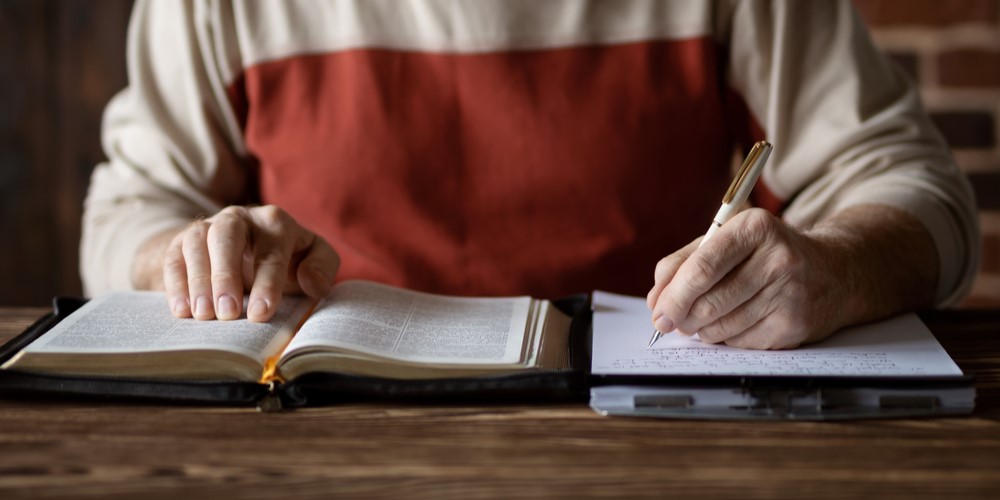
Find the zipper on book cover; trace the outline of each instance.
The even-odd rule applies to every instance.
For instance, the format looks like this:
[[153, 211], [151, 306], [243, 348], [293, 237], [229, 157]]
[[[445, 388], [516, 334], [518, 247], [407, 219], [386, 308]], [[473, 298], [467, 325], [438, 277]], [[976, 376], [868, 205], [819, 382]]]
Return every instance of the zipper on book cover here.
[[[340, 373], [332, 374], [334, 379], [323, 382], [306, 382], [304, 386], [310, 386], [321, 389], [325, 387], [329, 389], [343, 388], [343, 384], [356, 384], [369, 388], [376, 386], [415, 387], [419, 388], [429, 384], [436, 385], [449, 385], [475, 383], [500, 383], [523, 380], [529, 380], [537, 377], [575, 375], [580, 373], [575, 370], [554, 370], [544, 374], [532, 371], [521, 371], [517, 372], [471, 376], [467, 377], [413, 380], [409, 379], [390, 379], [366, 375], [348, 374]], [[296, 381], [291, 381], [289, 390], [293, 392], [297, 390], [298, 386]], [[277, 393], [283, 391], [279, 386], [273, 390]]]
[[283, 406], [278, 388], [278, 383], [274, 380], [267, 381], [268, 387], [267, 393], [257, 401], [257, 411], [261, 413], [271, 413], [280, 412], [283, 410]]
[[[190, 393], [184, 393], [188, 389], [201, 391], [214, 386], [230, 386], [236, 384], [247, 384], [247, 380], [233, 379], [191, 380], [182, 380], [148, 377], [120, 377], [101, 375], [79, 375], [75, 376], [44, 374], [8, 370], [0, 374], [0, 388], [44, 391], [67, 394], [131, 398], [150, 398], [154, 400], [209, 401], [216, 401], [224, 403], [248, 403], [260, 398], [249, 399], [229, 398], [220, 399], [212, 397], [207, 398], [195, 397]], [[167, 388], [165, 393], [156, 386], [162, 386]], [[93, 384], [109, 384], [108, 386]]]
[[448, 383], [470, 381], [499, 381], [518, 380], [528, 378], [534, 378], [542, 376], [563, 375], [577, 372], [576, 370], [566, 369], [554, 369], [545, 371], [532, 371], [528, 370], [502, 373], [465, 376], [449, 378], [450, 377], [427, 379], [397, 379], [366, 375], [362, 375], [342, 373], [335, 373], [338, 378], [348, 379], [359, 382], [411, 384], [419, 385], [424, 384], [430, 381]]

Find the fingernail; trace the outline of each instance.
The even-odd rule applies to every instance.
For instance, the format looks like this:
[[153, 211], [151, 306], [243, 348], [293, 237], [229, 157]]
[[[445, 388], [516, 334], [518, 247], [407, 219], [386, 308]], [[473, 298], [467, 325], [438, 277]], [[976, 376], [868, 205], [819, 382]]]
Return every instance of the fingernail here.
[[227, 294], [219, 296], [217, 308], [217, 315], [219, 319], [235, 319], [238, 315], [237, 306], [234, 298]]
[[268, 310], [268, 305], [266, 301], [262, 299], [256, 299], [250, 306], [248, 312], [248, 316], [260, 317], [266, 314]]
[[194, 306], [194, 316], [203, 318], [211, 314], [211, 304], [210, 299], [206, 296], [203, 295], [196, 298]]
[[187, 299], [183, 297], [179, 297], [174, 300], [172, 309], [174, 314], [178, 316], [186, 315], [185, 314], [189, 306]]
[[654, 320], [654, 325], [657, 330], [663, 333], [668, 333], [674, 330], [675, 327], [673, 323], [667, 316], [662, 313]]

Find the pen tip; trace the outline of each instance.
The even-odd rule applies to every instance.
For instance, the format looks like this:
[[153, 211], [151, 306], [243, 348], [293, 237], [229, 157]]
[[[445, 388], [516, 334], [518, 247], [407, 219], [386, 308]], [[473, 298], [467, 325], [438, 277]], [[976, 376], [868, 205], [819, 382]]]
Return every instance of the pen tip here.
[[660, 337], [663, 334], [657, 330], [654, 330], [653, 334], [645, 350], [649, 350]]

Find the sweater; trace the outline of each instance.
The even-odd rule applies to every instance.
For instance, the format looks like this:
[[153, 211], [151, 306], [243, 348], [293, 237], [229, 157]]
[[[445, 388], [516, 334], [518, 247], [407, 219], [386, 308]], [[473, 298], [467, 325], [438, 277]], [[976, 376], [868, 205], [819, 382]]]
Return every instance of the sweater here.
[[139, 0], [135, 7], [128, 36], [128, 86], [107, 106], [101, 135], [108, 160], [95, 168], [84, 211], [81, 267], [87, 294], [132, 287], [130, 272], [136, 251], [152, 236], [233, 204], [275, 204], [330, 243], [342, 258], [338, 279], [363, 278], [424, 291], [476, 295], [530, 294], [547, 298], [595, 289], [643, 295], [652, 283], [655, 262], [705, 232], [739, 161], [754, 141], [765, 138], [776, 146], [751, 199], [802, 230], [849, 206], [875, 203], [899, 208], [920, 219], [934, 239], [940, 262], [937, 304], [953, 303], [969, 288], [977, 263], [978, 234], [972, 190], [923, 110], [914, 84], [876, 50], [849, 2], [741, 1], [422, 0], [258, 1], [199, 0], [156, 2]]

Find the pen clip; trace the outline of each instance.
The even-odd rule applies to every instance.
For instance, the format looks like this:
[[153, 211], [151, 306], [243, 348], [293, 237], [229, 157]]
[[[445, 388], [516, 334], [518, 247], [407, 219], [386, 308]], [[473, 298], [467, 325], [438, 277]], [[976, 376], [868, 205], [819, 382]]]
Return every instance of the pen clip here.
[[772, 147], [767, 141], [757, 141], [754, 145], [741, 166], [739, 171], [729, 188], [726, 192], [723, 199], [723, 204], [730, 204], [733, 200], [737, 192], [747, 177], [752, 168], [757, 162], [760, 156], [766, 148]]

